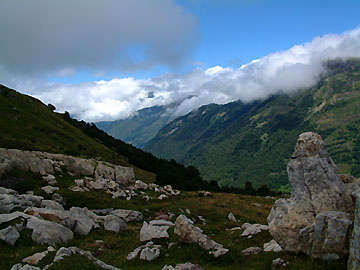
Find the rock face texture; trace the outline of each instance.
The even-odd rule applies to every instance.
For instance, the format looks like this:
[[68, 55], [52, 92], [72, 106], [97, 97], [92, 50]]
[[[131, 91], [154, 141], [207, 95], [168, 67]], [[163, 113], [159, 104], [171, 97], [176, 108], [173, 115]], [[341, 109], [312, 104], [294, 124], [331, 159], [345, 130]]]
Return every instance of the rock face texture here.
[[355, 211], [354, 226], [351, 239], [350, 244], [349, 256], [347, 269], [350, 270], [355, 270], [360, 269], [360, 194], [358, 193], [359, 194], [354, 194], [355, 196], [356, 202]]
[[24, 171], [30, 171], [44, 175], [46, 179], [48, 174], [53, 175], [57, 171], [62, 171], [64, 170], [78, 176], [89, 176], [93, 177], [97, 180], [103, 179], [112, 180], [122, 185], [131, 184], [135, 182], [135, 176], [133, 168], [114, 165], [106, 162], [98, 161], [94, 159], [87, 159], [77, 158], [61, 154], [57, 154], [35, 151], [23, 151], [15, 149], [8, 149], [0, 148], [0, 159], [1, 163], [0, 168], [0, 177], [14, 169], [18, 169]]
[[337, 167], [325, 149], [324, 143], [319, 134], [308, 132], [300, 135], [293, 155], [288, 165], [287, 169], [290, 183], [292, 187], [292, 191], [290, 199], [279, 199], [275, 203], [268, 218], [269, 230], [273, 237], [285, 251], [298, 252], [304, 252], [317, 258], [330, 259], [336, 259], [343, 258], [348, 252], [348, 240], [351, 233], [353, 210], [353, 203], [348, 190], [347, 184], [343, 182], [337, 172]]

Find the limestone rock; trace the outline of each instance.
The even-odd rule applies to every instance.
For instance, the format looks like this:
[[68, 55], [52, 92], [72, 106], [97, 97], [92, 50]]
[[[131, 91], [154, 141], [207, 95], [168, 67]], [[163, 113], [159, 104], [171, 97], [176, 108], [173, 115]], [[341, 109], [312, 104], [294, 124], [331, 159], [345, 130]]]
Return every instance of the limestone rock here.
[[39, 219], [35, 217], [31, 217], [27, 223], [26, 227], [33, 230], [32, 235], [32, 240], [38, 243], [42, 244], [46, 244], [54, 246], [59, 243], [65, 242], [73, 239], [73, 232], [67, 228], [59, 224], [52, 222], [44, 220]]
[[56, 193], [55, 192], [52, 196], [52, 200], [58, 203], [63, 206], [67, 205], [66, 204], [66, 201], [64, 199], [60, 194]]
[[49, 194], [53, 194], [54, 192], [59, 190], [59, 189], [58, 187], [48, 186], [44, 186], [46, 187], [42, 187], [42, 189], [45, 193]]
[[134, 169], [130, 167], [116, 166], [114, 168], [115, 175], [115, 179], [114, 180], [121, 185], [128, 185], [134, 183], [135, 179], [135, 176]]
[[33, 254], [33, 255], [23, 259], [22, 262], [27, 263], [33, 265], [38, 265], [38, 264], [42, 259], [46, 257], [49, 251], [47, 250], [42, 252], [41, 252]]
[[140, 231], [140, 241], [142, 242], [149, 241], [154, 239], [169, 238], [169, 235], [167, 231], [169, 227], [170, 226], [156, 226], [149, 224], [145, 221], [144, 220], [143, 225]]
[[117, 209], [113, 211], [110, 213], [121, 218], [125, 220], [125, 222], [137, 221], [141, 221], [143, 220], [143, 216], [141, 212], [133, 210], [119, 209]]
[[229, 251], [227, 249], [223, 248], [223, 246], [210, 239], [203, 233], [201, 229], [193, 225], [193, 222], [184, 215], [179, 215], [175, 222], [174, 234], [179, 237], [180, 241], [188, 243], [197, 243], [203, 248], [210, 251], [215, 257], [223, 255]]
[[177, 264], [174, 269], [174, 267], [170, 265], [166, 265], [161, 269], [164, 270], [202, 270], [203, 268], [198, 265], [197, 265], [190, 263], [186, 263], [184, 264]]
[[230, 212], [228, 215], [228, 219], [233, 222], [237, 222], [237, 220], [233, 214], [233, 213]]
[[51, 209], [64, 211], [64, 210], [63, 206], [56, 202], [51, 200], [42, 200], [40, 207], [42, 208], [46, 208]]
[[355, 214], [353, 230], [350, 242], [350, 246], [348, 263], [347, 268], [349, 270], [355, 270], [360, 269], [360, 193], [355, 192], [354, 195], [356, 201], [355, 210]]
[[69, 214], [75, 221], [76, 219], [76, 224], [74, 230], [75, 233], [82, 235], [87, 235], [91, 230], [91, 229], [99, 227], [98, 226], [97, 222], [96, 224], [97, 215], [96, 215], [87, 209], [86, 207], [82, 208], [77, 207], [73, 207], [69, 210]]
[[10, 226], [4, 229], [0, 230], [0, 239], [8, 244], [13, 246], [16, 242], [20, 235], [18, 231], [15, 226]]
[[160, 256], [160, 249], [157, 247], [149, 248], [151, 247], [147, 247], [143, 249], [140, 254], [140, 259], [143, 260], [152, 261]]
[[160, 200], [166, 199], [169, 197], [167, 195], [163, 194], [162, 194], [158, 196], [159, 201]]
[[264, 252], [281, 252], [282, 250], [281, 246], [274, 240], [272, 240], [269, 242], [264, 244], [263, 249], [264, 247]]
[[[337, 211], [347, 213], [352, 213], [352, 202], [345, 185], [341, 180], [337, 172], [337, 167], [326, 151], [323, 141], [319, 134], [308, 132], [300, 135], [293, 155], [288, 165], [288, 175], [292, 190], [291, 196], [289, 200], [281, 199], [276, 201], [268, 217], [269, 229], [270, 233], [283, 249], [290, 252], [304, 252], [308, 254], [312, 252], [312, 245], [314, 238], [313, 228], [315, 223], [315, 217], [322, 213], [332, 211]], [[321, 252], [318, 245], [316, 249], [317, 257], [328, 253], [324, 246]]]
[[[128, 260], [132, 260], [134, 259], [139, 255], [140, 251], [147, 247], [150, 247], [154, 245], [155, 244], [151, 241], [149, 242], [144, 245], [140, 246], [136, 248], [130, 253], [128, 254], [127, 259]], [[159, 247], [158, 245], [157, 247]]]
[[148, 184], [145, 183], [140, 180], [136, 180], [134, 186], [136, 190], [147, 190], [148, 188]]
[[330, 211], [328, 212], [324, 212], [317, 215], [315, 220], [314, 237], [311, 253], [313, 257], [317, 258], [328, 259], [326, 260], [344, 258], [348, 252], [348, 244], [351, 233], [352, 223], [350, 219], [350, 214], [342, 212], [336, 211]]
[[118, 217], [114, 215], [107, 215], [104, 219], [104, 229], [108, 231], [112, 231], [117, 233], [121, 230], [122, 231], [124, 231], [128, 229], [128, 227], [126, 223], [123, 219]]
[[14, 265], [11, 269], [12, 270], [42, 270], [39, 267], [31, 266], [27, 264], [23, 266], [22, 264], [18, 264]]
[[57, 184], [57, 182], [55, 176], [52, 175], [52, 174], [48, 174], [43, 176], [43, 180], [49, 185], [52, 186]]
[[278, 270], [285, 269], [285, 268], [287, 265], [287, 263], [283, 260], [280, 258], [278, 258], [272, 261], [272, 265], [271, 270]]
[[262, 252], [262, 249], [259, 247], [250, 247], [246, 249], [241, 251], [245, 256], [254, 255], [258, 254]]

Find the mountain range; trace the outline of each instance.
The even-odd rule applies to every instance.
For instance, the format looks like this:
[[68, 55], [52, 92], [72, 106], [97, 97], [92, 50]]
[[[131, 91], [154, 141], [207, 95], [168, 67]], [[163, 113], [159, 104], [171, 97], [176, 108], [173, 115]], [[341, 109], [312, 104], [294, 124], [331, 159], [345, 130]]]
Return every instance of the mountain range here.
[[325, 63], [327, 70], [315, 86], [305, 89], [301, 89], [291, 94], [284, 94], [280, 92], [265, 99], [247, 103], [238, 101], [223, 105], [210, 104], [202, 107], [184, 116], [178, 118], [163, 127], [155, 137], [146, 145], [144, 149], [162, 158], [174, 159], [184, 164], [196, 166], [200, 171], [202, 176], [209, 181], [216, 181], [222, 186], [230, 186], [242, 187], [248, 180], [256, 187], [266, 183], [272, 189], [288, 190], [286, 164], [290, 157], [299, 134], [308, 131], [318, 132], [324, 139], [330, 154], [338, 166], [339, 172], [352, 174], [359, 177], [360, 172], [360, 62], [357, 58], [344, 61], [338, 60]]

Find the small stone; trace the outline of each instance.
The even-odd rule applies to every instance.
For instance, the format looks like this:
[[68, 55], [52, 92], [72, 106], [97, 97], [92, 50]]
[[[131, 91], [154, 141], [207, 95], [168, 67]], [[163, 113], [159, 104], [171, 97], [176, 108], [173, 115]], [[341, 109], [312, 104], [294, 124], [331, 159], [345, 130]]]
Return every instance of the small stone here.
[[233, 214], [233, 213], [230, 212], [228, 215], [228, 219], [232, 222], [237, 222], [237, 220]]
[[152, 248], [146, 247], [141, 251], [140, 258], [142, 260], [152, 261], [160, 256], [160, 249], [158, 247], [154, 247]]
[[246, 249], [241, 251], [245, 256], [254, 255], [258, 254], [262, 252], [262, 249], [259, 247], [250, 247]]

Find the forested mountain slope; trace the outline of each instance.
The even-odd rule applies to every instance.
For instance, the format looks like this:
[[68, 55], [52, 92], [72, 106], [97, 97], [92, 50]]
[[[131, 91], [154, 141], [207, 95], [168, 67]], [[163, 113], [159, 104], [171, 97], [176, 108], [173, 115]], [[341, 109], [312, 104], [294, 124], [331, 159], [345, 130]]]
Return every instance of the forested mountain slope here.
[[360, 62], [357, 58], [346, 61], [333, 61], [326, 63], [328, 71], [315, 86], [307, 89], [301, 89], [290, 95], [281, 93], [271, 96], [266, 99], [246, 104], [239, 101], [223, 105], [210, 104], [202, 107], [182, 117], [176, 119], [163, 128], [153, 140], [149, 142], [145, 149], [150, 151], [159, 157], [172, 158], [187, 165], [191, 164], [198, 168], [205, 179], [218, 181], [221, 185], [232, 185], [242, 187], [246, 181], [251, 181], [255, 187], [265, 183], [273, 189], [285, 188], [287, 181], [286, 165], [291, 155], [295, 143], [299, 134], [306, 131], [314, 131], [320, 133], [324, 139], [328, 150], [342, 173], [350, 173], [356, 176], [360, 176]]

